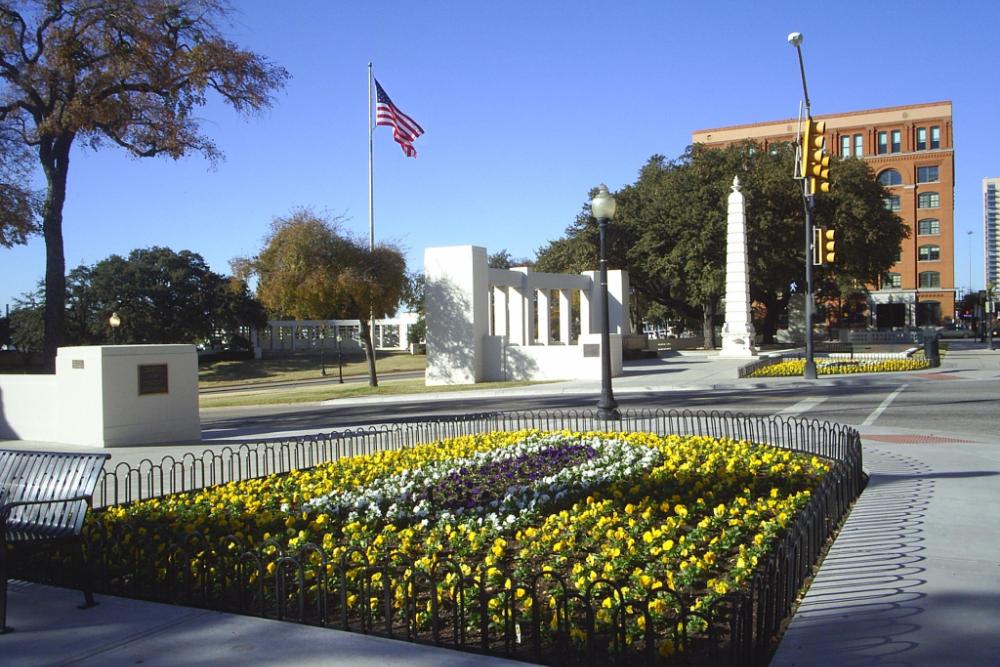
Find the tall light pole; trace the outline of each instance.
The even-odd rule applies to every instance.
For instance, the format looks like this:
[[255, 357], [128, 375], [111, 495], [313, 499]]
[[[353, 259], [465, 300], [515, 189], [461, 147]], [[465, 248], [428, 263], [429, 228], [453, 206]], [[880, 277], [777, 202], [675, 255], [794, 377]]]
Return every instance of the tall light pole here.
[[973, 271], [972, 270], [973, 267], [972, 262], [972, 236], [974, 232], [971, 230], [967, 230], [968, 244], [968, 248], [969, 280], [968, 284], [969, 286], [969, 294], [971, 294], [973, 290], [972, 275]]
[[318, 334], [320, 345], [321, 376], [326, 377], [325, 358], [325, 349], [326, 327], [325, 322], [320, 328]]
[[[805, 276], [806, 280], [805, 303], [805, 319], [806, 359], [803, 373], [803, 377], [807, 379], [817, 379], [817, 372], [814, 356], [813, 335], [813, 255], [812, 248], [813, 238], [812, 223], [814, 198], [810, 186], [810, 178], [808, 174], [802, 174], [804, 209], [805, 207]], [[811, 120], [811, 109], [808, 93], [801, 46], [803, 39], [802, 33], [793, 32], [788, 35], [788, 42], [795, 47], [798, 56], [804, 99], [806, 119]], [[806, 145], [801, 145], [803, 155], [813, 147]]]
[[622, 419], [613, 395], [611, 374], [609, 306], [607, 276], [606, 239], [607, 227], [614, 215], [617, 204], [605, 185], [601, 184], [591, 203], [591, 212], [598, 222], [599, 234], [599, 276], [600, 282], [602, 323], [601, 336], [601, 393], [598, 405], [598, 418], [605, 421]]

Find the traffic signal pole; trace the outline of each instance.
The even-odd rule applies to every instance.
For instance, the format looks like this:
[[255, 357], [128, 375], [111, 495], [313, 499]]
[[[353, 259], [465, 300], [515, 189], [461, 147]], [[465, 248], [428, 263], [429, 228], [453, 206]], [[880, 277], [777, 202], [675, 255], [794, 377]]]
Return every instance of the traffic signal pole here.
[[[804, 379], [817, 379], [817, 371], [814, 357], [813, 334], [813, 211], [814, 197], [811, 191], [809, 174], [803, 173], [803, 196], [805, 212], [805, 274], [806, 282], [805, 305], [805, 333], [806, 359], [803, 374]], [[811, 120], [811, 111], [803, 59], [801, 48], [802, 37], [801, 33], [794, 32], [788, 36], [788, 40], [796, 49], [798, 59], [803, 90], [806, 118]], [[805, 158], [806, 152], [811, 151], [812, 147], [803, 143], [801, 149], [803, 153], [803, 164], [808, 161]]]
[[805, 335], [806, 359], [803, 374], [804, 379], [817, 379], [817, 371], [814, 357], [813, 332], [813, 243], [813, 213], [814, 197], [810, 192], [809, 178], [803, 180], [803, 196], [805, 212], [805, 276], [806, 280], [805, 309]]

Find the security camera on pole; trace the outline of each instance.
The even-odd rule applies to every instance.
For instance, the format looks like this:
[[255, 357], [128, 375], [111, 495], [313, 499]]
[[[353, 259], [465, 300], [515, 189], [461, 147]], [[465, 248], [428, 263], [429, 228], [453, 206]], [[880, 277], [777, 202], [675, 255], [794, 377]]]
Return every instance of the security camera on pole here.
[[821, 229], [822, 239], [814, 239], [813, 224], [814, 197], [819, 193], [830, 192], [829, 173], [830, 159], [824, 148], [825, 122], [812, 120], [801, 46], [804, 37], [798, 31], [788, 34], [788, 42], [796, 48], [803, 87], [805, 118], [800, 124], [801, 130], [794, 177], [802, 181], [805, 213], [805, 255], [806, 299], [805, 316], [806, 358], [804, 373], [806, 379], [817, 378], [813, 341], [813, 263], [820, 264], [834, 261], [835, 230]]

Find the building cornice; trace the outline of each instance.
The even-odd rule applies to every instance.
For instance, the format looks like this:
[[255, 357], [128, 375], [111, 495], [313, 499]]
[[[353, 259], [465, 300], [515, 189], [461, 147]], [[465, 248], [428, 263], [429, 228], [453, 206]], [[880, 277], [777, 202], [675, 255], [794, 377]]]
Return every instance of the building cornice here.
[[[812, 116], [817, 120], [826, 121], [828, 131], [847, 128], [936, 120], [950, 122], [952, 115], [952, 103], [947, 101], [918, 104]], [[693, 131], [692, 136], [692, 143], [715, 143], [795, 133], [798, 119], [787, 119], [719, 127]]]

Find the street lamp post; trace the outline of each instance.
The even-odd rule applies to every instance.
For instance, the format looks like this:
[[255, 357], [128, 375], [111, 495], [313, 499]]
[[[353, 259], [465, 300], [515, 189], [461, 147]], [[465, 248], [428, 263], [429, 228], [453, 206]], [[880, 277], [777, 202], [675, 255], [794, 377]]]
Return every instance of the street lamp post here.
[[111, 328], [112, 334], [112, 345], [116, 344], [116, 332], [121, 323], [121, 319], [117, 312], [113, 312], [109, 318], [109, 324]]
[[319, 333], [320, 349], [321, 376], [325, 377], [327, 373], [325, 367], [325, 345], [326, 329], [325, 324], [320, 327]]
[[601, 334], [601, 393], [598, 405], [598, 418], [605, 421], [622, 419], [613, 395], [611, 376], [609, 304], [607, 279], [606, 238], [607, 227], [614, 215], [616, 207], [615, 199], [610, 195], [606, 186], [601, 184], [591, 203], [591, 212], [598, 222], [599, 234], [599, 268], [602, 327]]
[[[804, 379], [817, 379], [817, 372], [814, 356], [813, 335], [813, 258], [812, 253], [813, 231], [813, 211], [814, 197], [810, 191], [808, 175], [802, 174], [804, 209], [805, 207], [805, 275], [806, 281], [805, 304], [805, 323], [806, 357], [803, 375]], [[788, 42], [794, 46], [797, 52], [803, 89], [806, 118], [811, 118], [811, 111], [801, 46], [803, 39], [802, 33], [794, 32], [788, 35]], [[801, 146], [802, 151], [812, 150], [810, 146]]]

